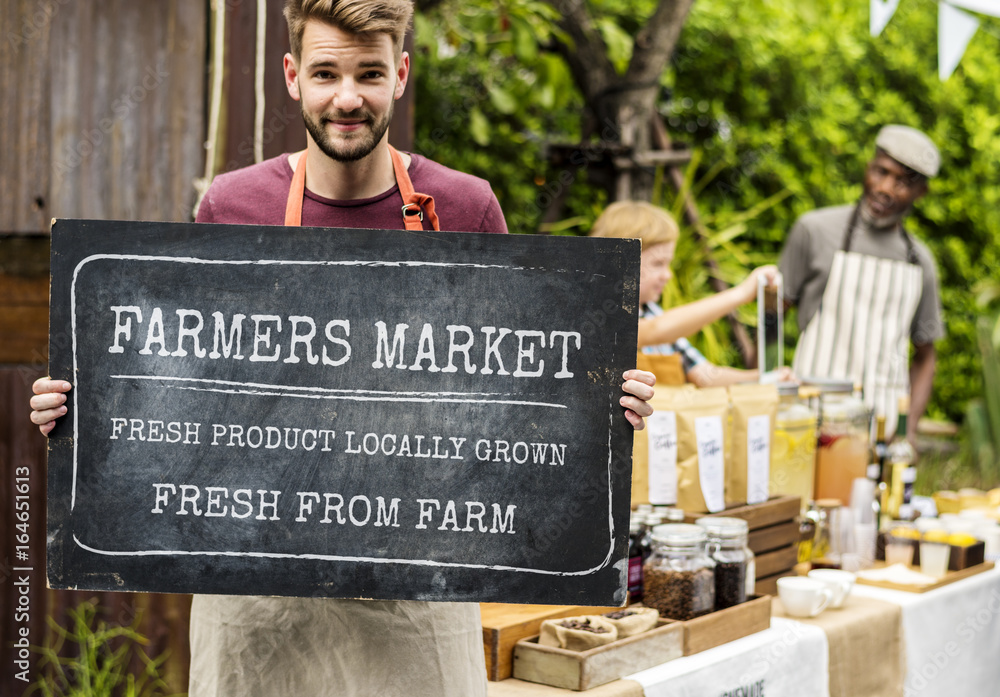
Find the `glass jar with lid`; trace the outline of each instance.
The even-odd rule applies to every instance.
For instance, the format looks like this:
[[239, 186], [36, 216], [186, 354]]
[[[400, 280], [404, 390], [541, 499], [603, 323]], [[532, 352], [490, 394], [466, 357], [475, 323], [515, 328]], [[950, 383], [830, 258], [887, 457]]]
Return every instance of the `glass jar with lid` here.
[[770, 495], [797, 496], [801, 501], [801, 512], [805, 512], [808, 502], [813, 499], [817, 436], [817, 412], [807, 404], [808, 388], [802, 388], [796, 383], [779, 383], [778, 387], [780, 400], [774, 429], [769, 480]]
[[821, 499], [815, 502], [815, 509], [817, 513], [815, 533], [810, 560], [813, 568], [841, 568], [843, 547], [842, 542], [845, 531], [842, 529], [843, 519], [841, 514], [842, 502], [837, 499]]
[[849, 501], [854, 478], [866, 478], [869, 455], [868, 411], [861, 399], [855, 395], [855, 386], [851, 380], [827, 380], [810, 383], [820, 388], [821, 392], [814, 495], [816, 499], [832, 498], [844, 501]]
[[665, 524], [655, 527], [652, 534], [652, 551], [643, 568], [643, 601], [646, 606], [657, 609], [663, 617], [680, 620], [687, 620], [711, 612], [715, 606], [715, 563], [706, 551], [707, 533], [703, 527], [689, 524]]
[[756, 572], [755, 567], [755, 556], [747, 543], [749, 529], [747, 521], [732, 517], [714, 517], [706, 516], [697, 520], [696, 524], [705, 529], [707, 534], [706, 551], [715, 562], [715, 609], [722, 609], [742, 603], [754, 594]]
[[654, 513], [660, 515], [664, 523], [683, 523], [685, 518], [685, 514], [683, 510], [676, 507], [668, 506], [654, 506]]

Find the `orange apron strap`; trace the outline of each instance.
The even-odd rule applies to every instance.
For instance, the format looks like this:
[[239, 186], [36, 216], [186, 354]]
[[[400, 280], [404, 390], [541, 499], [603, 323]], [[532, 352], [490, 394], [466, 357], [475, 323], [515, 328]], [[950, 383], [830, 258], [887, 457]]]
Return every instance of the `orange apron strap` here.
[[[439, 221], [434, 208], [434, 200], [432, 196], [415, 192], [412, 183], [398, 151], [390, 145], [389, 148], [392, 159], [395, 177], [404, 203], [402, 209], [405, 227], [409, 230], [423, 230], [422, 221], [425, 213], [434, 230], [440, 230]], [[284, 226], [301, 226], [303, 199], [304, 195], [307, 151], [302, 150], [291, 183], [287, 199]]]
[[440, 230], [439, 220], [435, 211], [434, 200], [431, 195], [416, 193], [401, 156], [395, 148], [389, 145], [389, 149], [392, 159], [395, 176], [404, 204], [402, 209], [406, 230], [423, 230], [422, 224], [423, 216], [426, 215], [434, 230]]
[[287, 200], [284, 224], [286, 226], [301, 226], [306, 167], [306, 160], [307, 150], [302, 150], [291, 183]]

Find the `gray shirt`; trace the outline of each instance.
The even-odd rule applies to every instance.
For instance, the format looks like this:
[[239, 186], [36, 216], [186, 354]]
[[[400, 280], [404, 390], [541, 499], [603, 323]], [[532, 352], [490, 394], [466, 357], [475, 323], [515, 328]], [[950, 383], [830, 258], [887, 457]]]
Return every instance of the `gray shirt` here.
[[[798, 326], [802, 332], [818, 310], [827, 284], [835, 252], [843, 248], [848, 225], [854, 206], [846, 205], [815, 210], [802, 215], [792, 227], [781, 256], [779, 268], [783, 276], [785, 299], [798, 307]], [[923, 270], [923, 290], [910, 330], [911, 341], [916, 345], [931, 343], [944, 335], [935, 261], [927, 247], [911, 236], [917, 261]], [[908, 261], [908, 247], [899, 229], [880, 230], [867, 225], [860, 217], [852, 239], [850, 251], [877, 257], [903, 261]]]

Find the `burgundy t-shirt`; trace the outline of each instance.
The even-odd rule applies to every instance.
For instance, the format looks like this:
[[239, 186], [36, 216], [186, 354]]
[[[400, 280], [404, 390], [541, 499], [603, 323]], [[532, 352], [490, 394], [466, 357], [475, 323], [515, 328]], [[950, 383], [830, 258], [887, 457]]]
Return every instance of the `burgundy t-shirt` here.
[[[217, 176], [202, 201], [196, 220], [201, 223], [283, 225], [288, 193], [293, 173], [286, 153], [252, 166]], [[408, 171], [415, 191], [433, 196], [442, 231], [507, 233], [507, 227], [497, 199], [485, 180], [453, 170], [414, 153]], [[403, 229], [402, 198], [396, 185], [381, 194], [371, 198], [341, 201], [324, 198], [306, 189], [303, 203], [302, 226], [383, 229]], [[425, 217], [424, 229], [432, 229]]]

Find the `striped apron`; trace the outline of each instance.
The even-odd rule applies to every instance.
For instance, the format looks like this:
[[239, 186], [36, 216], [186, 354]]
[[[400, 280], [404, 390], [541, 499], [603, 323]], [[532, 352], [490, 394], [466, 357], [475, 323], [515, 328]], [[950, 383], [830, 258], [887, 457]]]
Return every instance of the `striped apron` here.
[[921, 297], [923, 273], [920, 265], [839, 250], [835, 254], [828, 282], [819, 308], [800, 337], [793, 364], [796, 376], [845, 379], [862, 384], [865, 404], [877, 414], [885, 414], [887, 435], [895, 432], [898, 413], [898, 397], [909, 394], [909, 349], [911, 324]]

